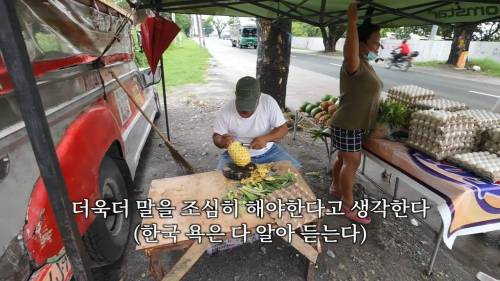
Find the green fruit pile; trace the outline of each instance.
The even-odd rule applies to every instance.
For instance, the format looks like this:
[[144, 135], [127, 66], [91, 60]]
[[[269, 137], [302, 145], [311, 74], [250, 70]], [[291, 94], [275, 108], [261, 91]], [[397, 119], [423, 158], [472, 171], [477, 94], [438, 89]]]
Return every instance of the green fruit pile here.
[[300, 107], [300, 111], [308, 114], [308, 116], [314, 119], [316, 123], [323, 126], [327, 126], [330, 122], [333, 115], [337, 108], [337, 105], [335, 105], [337, 98], [332, 96], [328, 94], [323, 97], [321, 101], [315, 102], [306, 102]]

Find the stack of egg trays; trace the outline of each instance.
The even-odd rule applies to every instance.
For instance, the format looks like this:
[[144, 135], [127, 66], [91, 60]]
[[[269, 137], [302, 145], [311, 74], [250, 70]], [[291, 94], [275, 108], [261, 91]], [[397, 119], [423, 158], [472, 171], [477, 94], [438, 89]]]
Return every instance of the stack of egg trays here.
[[483, 135], [483, 141], [482, 148], [486, 151], [500, 155], [500, 127], [496, 127], [496, 128], [489, 129], [484, 132], [483, 131], [482, 137]]
[[485, 151], [481, 152], [473, 152], [455, 155], [448, 158], [448, 162], [449, 161], [465, 169], [472, 172], [481, 177], [486, 179], [491, 182], [496, 182], [500, 181], [500, 158], [496, 154]]
[[481, 142], [481, 136], [486, 130], [498, 127], [500, 127], [500, 113], [495, 113], [487, 110], [473, 109], [461, 111], [463, 114], [471, 117], [474, 119], [476, 126], [476, 137], [475, 150], [478, 151], [482, 148], [480, 146]]
[[475, 126], [474, 121], [471, 117], [460, 114], [460, 112], [453, 112], [433, 110], [424, 110], [422, 111], [417, 111], [412, 114], [412, 119], [410, 122], [409, 137], [406, 144], [417, 150], [425, 153], [437, 160], [442, 160], [452, 155], [473, 151], [475, 140]]
[[441, 99], [425, 100], [417, 101], [415, 104], [416, 109], [422, 110], [435, 109], [435, 110], [456, 111], [465, 110], [469, 108], [467, 104], [460, 102], [452, 100], [440, 98]]
[[401, 86], [396, 86], [389, 89], [387, 97], [390, 101], [394, 101], [399, 102], [409, 107], [414, 107], [417, 102], [425, 100], [430, 100], [434, 99], [434, 92], [431, 90], [423, 88], [418, 86], [412, 85], [405, 85]]
[[473, 109], [469, 109], [471, 110], [465, 110], [460, 112], [463, 114], [469, 116], [473, 118], [474, 118], [476, 124], [479, 130], [483, 131], [489, 129], [493, 128], [500, 127], [500, 113], [495, 113], [487, 110]]

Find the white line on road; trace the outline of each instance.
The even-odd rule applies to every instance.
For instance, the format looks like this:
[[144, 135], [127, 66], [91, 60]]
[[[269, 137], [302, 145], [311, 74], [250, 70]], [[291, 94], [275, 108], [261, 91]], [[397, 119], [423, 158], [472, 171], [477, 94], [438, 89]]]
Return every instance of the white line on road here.
[[499, 98], [500, 96], [490, 94], [474, 91], [471, 90], [467, 92], [478, 94], [492, 97]]
[[298, 57], [295, 55], [291, 55], [292, 58]]
[[341, 64], [329, 63], [331, 65], [337, 66], [341, 67], [342, 65]]

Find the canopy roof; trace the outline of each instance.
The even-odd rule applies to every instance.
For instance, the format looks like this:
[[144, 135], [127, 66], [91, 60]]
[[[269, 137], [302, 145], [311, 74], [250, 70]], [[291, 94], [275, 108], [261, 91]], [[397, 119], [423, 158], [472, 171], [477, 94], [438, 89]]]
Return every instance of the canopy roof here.
[[[210, 1], [200, 0], [136, 0], [136, 8], [141, 9], [151, 9], [169, 12], [193, 14], [221, 15], [247, 17], [258, 17], [270, 19], [285, 18], [301, 21], [318, 26], [323, 26], [333, 23], [343, 23], [347, 21], [346, 11], [351, 0], [221, 0]], [[448, 0], [433, 1], [429, 0], [362, 0], [359, 10], [359, 17], [361, 22], [366, 16], [366, 10], [373, 8], [372, 22], [384, 26], [400, 26], [434, 24], [457, 24], [493, 21], [500, 20], [500, 0], [470, 0], [466, 1]]]

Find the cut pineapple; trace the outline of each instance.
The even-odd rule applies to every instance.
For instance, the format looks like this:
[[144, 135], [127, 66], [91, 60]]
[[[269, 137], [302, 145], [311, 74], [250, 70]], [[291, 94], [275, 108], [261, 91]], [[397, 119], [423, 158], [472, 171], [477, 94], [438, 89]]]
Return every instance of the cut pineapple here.
[[252, 171], [251, 176], [247, 178], [245, 178], [241, 180], [241, 184], [245, 185], [250, 184], [257, 184], [263, 181], [264, 179], [272, 181], [274, 178], [270, 176], [267, 176], [268, 174], [271, 170], [272, 165], [268, 164], [258, 164], [256, 169]]
[[249, 150], [241, 145], [241, 143], [237, 141], [235, 141], [230, 144], [228, 148], [228, 152], [235, 165], [240, 166], [245, 166], [249, 164], [251, 160], [251, 158]]

